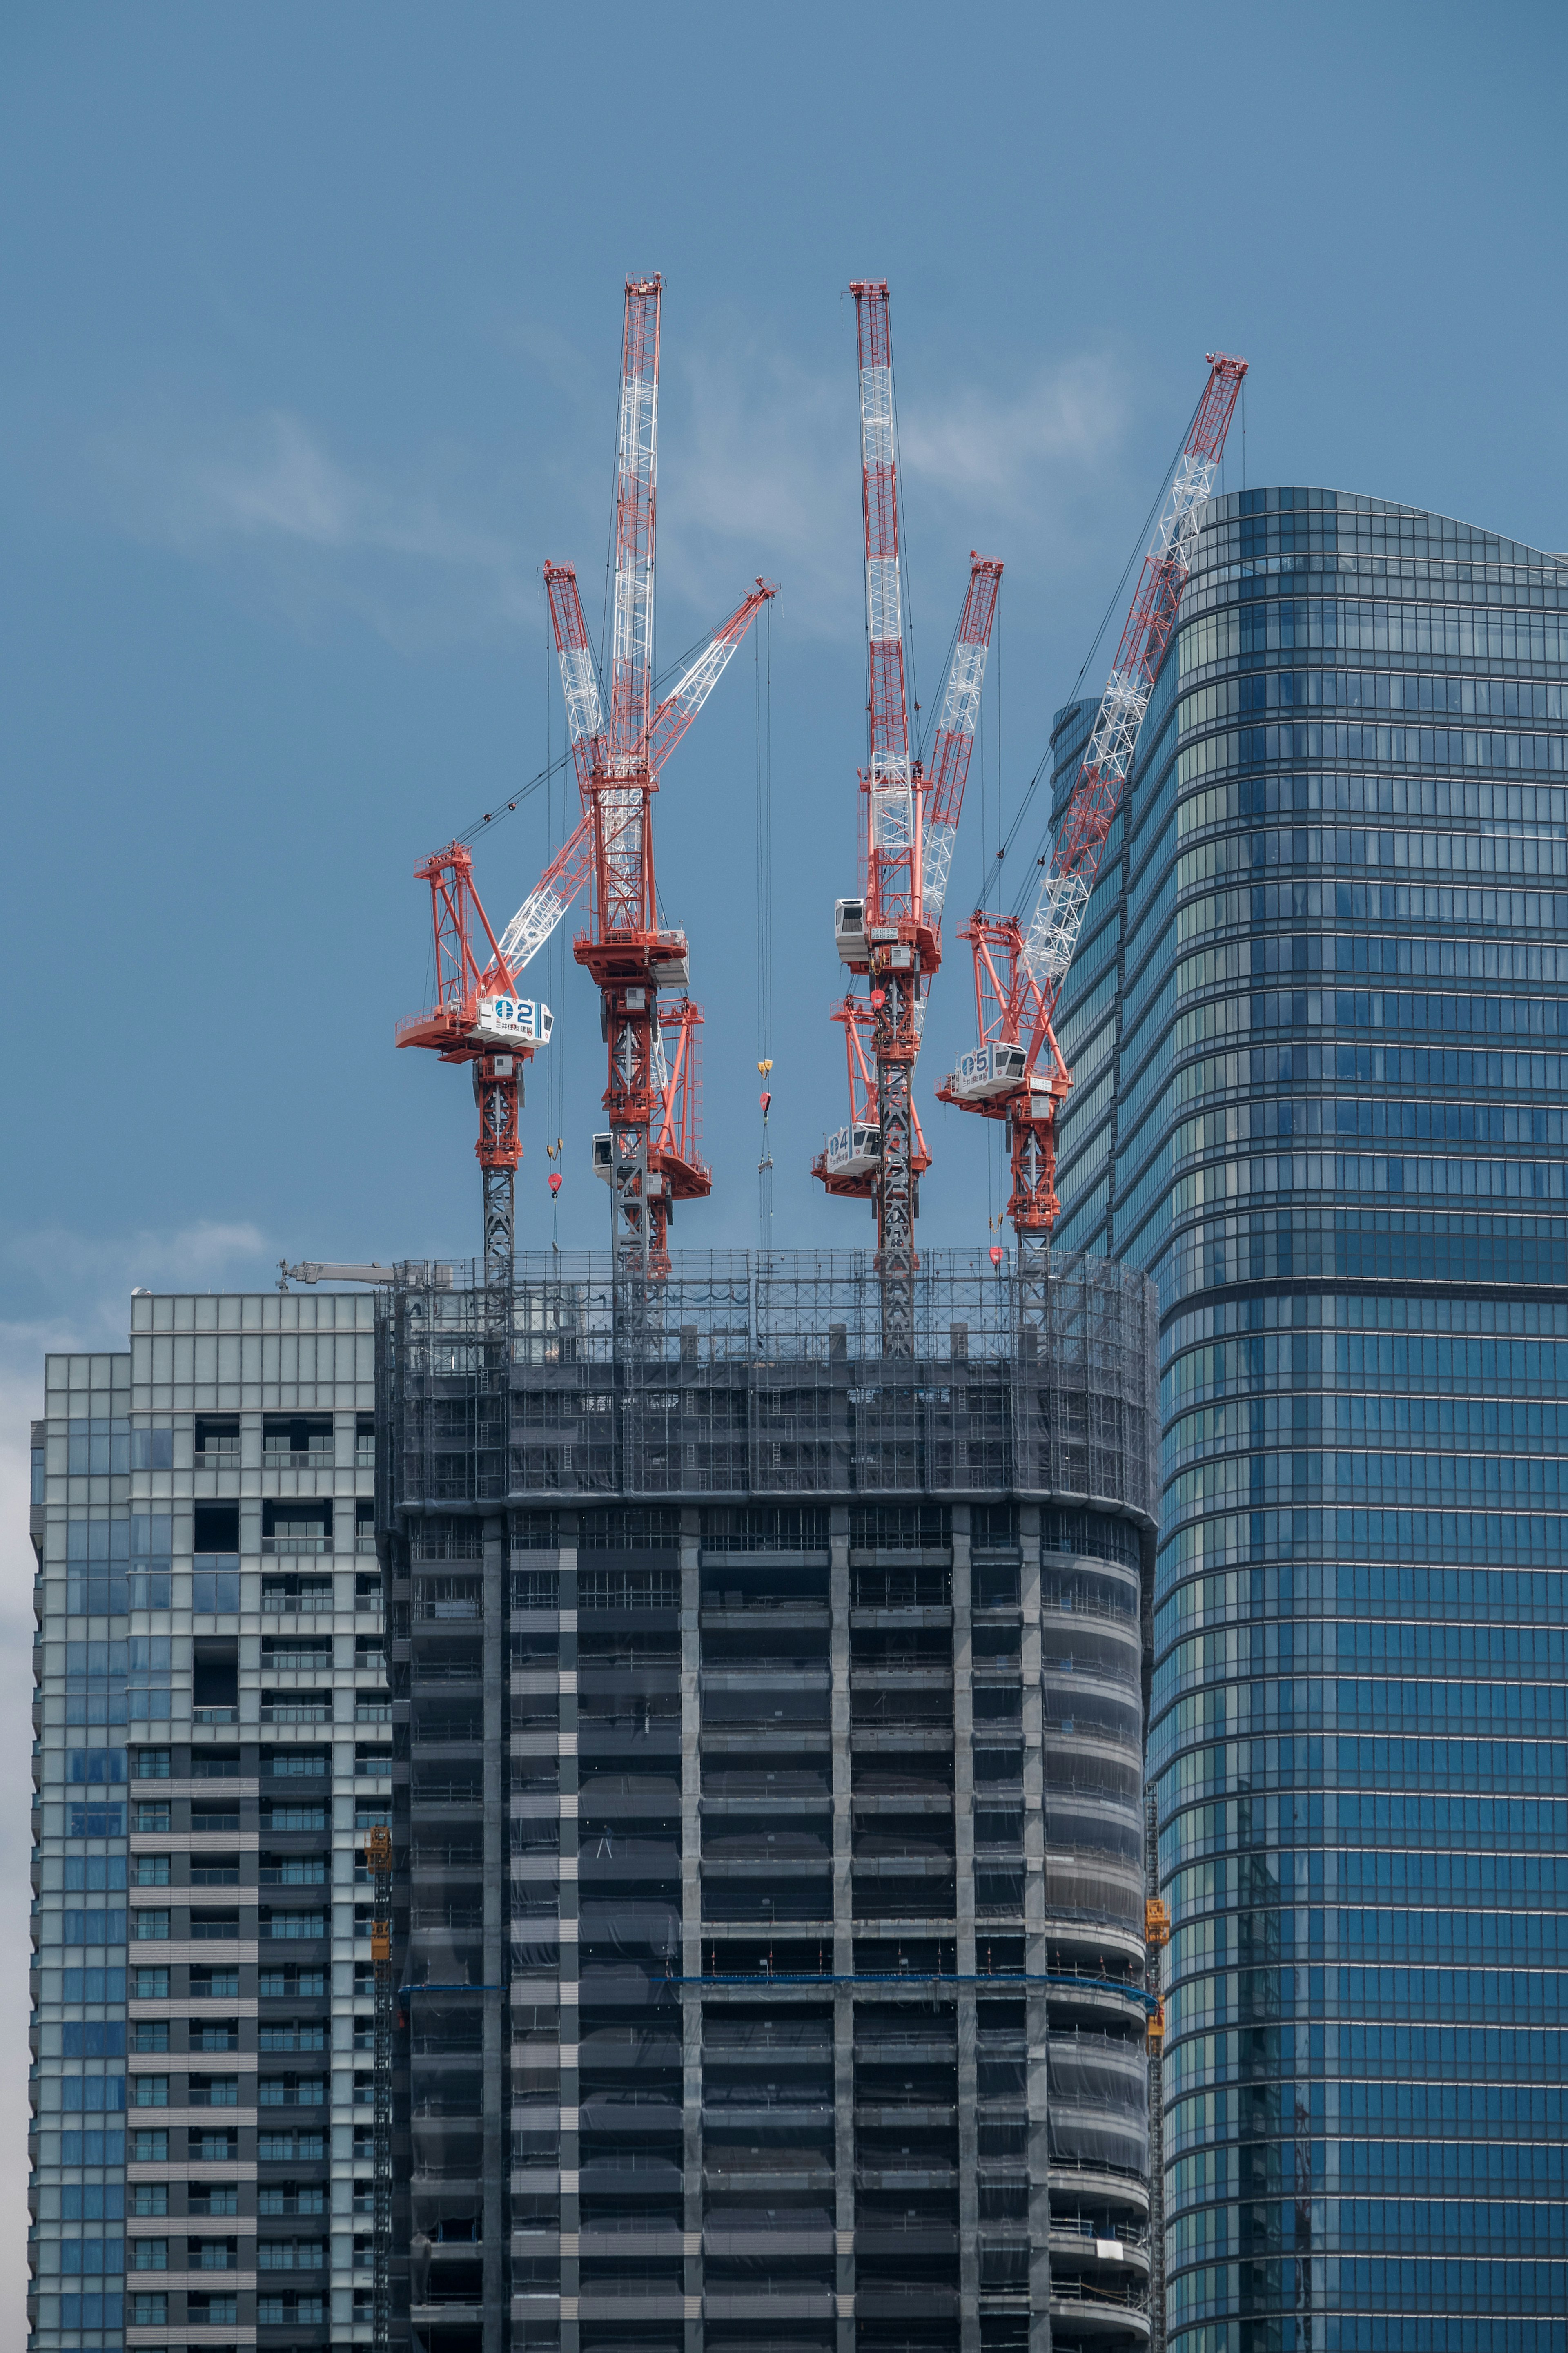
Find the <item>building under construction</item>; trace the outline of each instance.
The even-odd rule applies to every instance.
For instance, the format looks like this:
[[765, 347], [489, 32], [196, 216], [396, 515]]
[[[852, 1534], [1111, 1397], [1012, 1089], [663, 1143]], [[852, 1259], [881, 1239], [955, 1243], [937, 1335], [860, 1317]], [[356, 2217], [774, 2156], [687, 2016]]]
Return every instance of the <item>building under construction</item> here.
[[1113, 2347], [1150, 2343], [1152, 2286], [1142, 1740], [1155, 1495], [1154, 1295], [1143, 1279], [1103, 1260], [1060, 1255], [1026, 1289], [982, 1254], [930, 1253], [915, 1273], [914, 1354], [883, 1356], [881, 1287], [868, 1256], [686, 1254], [651, 1291], [615, 1278], [610, 1259], [519, 1256], [510, 1293], [445, 1269], [403, 1269], [378, 1308], [377, 1481], [394, 1709], [393, 2211], [379, 2250], [389, 2341], [429, 2353], [568, 2352], [779, 2353]]

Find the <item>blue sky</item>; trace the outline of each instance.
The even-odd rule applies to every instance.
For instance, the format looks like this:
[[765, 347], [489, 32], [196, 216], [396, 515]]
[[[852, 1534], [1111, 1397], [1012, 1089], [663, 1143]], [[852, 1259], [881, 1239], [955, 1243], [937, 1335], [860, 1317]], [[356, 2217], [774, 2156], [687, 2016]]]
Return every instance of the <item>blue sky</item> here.
[[[393, 1021], [422, 1002], [427, 949], [415, 860], [540, 769], [552, 724], [541, 561], [575, 559], [596, 622], [608, 522], [621, 286], [627, 269], [666, 275], [658, 642], [672, 657], [763, 572], [782, 586], [770, 636], [774, 857], [776, 1240], [864, 1244], [868, 1213], [822, 1198], [805, 1171], [840, 1103], [830, 901], [853, 884], [854, 769], [864, 727], [851, 276], [891, 279], [918, 676], [931, 695], [975, 545], [1008, 566], [984, 728], [986, 821], [1017, 805], [1217, 345], [1247, 354], [1247, 479], [1324, 482], [1440, 508], [1551, 545], [1568, 543], [1561, 407], [1563, 16], [1546, 7], [826, 9], [410, 7], [394, 0], [223, 9], [12, 5], [0, 19], [0, 186], [11, 231], [0, 258], [0, 545], [11, 955], [2, 1306], [25, 1329], [121, 1309], [130, 1282], [244, 1284], [290, 1256], [468, 1252], [479, 1234], [472, 1109], [464, 1075], [391, 1048]], [[717, 1188], [676, 1230], [685, 1246], [746, 1244], [756, 1233], [754, 781], [759, 682], [748, 647], [668, 768], [658, 822], [662, 896], [692, 934], [693, 991], [705, 1005], [705, 1134]], [[548, 1240], [545, 1138], [564, 1134], [562, 1243], [601, 1243], [607, 1205], [585, 1164], [604, 1071], [589, 983], [557, 955], [555, 1081], [531, 1080], [519, 1239]], [[921, 1230], [928, 1244], [986, 1240], [985, 1132], [928, 1101], [969, 1019], [959, 959], [941, 980], [921, 1077], [932, 1149]], [[552, 818], [543, 793], [481, 846], [479, 887], [503, 920], [545, 861]], [[972, 903], [984, 857], [977, 761], [950, 904]]]
[[[479, 1238], [472, 1108], [462, 1075], [391, 1048], [394, 1020], [422, 1003], [426, 950], [415, 861], [541, 768], [552, 723], [541, 562], [574, 559], [596, 612], [609, 508], [622, 281], [628, 269], [666, 276], [658, 638], [668, 657], [724, 613], [758, 571], [781, 583], [772, 636], [777, 1240], [864, 1245], [867, 1211], [821, 1198], [805, 1171], [840, 1103], [830, 902], [849, 887], [863, 697], [851, 277], [891, 280], [918, 676], [931, 693], [973, 546], [1005, 560], [1002, 623], [949, 909], [971, 904], [1000, 811], [1016, 807], [1218, 345], [1247, 355], [1247, 478], [1353, 488], [1568, 547], [1563, 281], [1564, 11], [1549, 5], [1083, 6], [555, 6], [272, 0], [264, 7], [9, 0], [0, 20], [0, 655], [5, 807], [5, 1191], [0, 1206], [0, 1501], [10, 1576], [0, 1588], [5, 1745], [0, 1760], [0, 2024], [25, 1998], [27, 1582], [20, 1447], [47, 1345], [115, 1345], [132, 1283], [236, 1287], [269, 1280], [277, 1256], [470, 1252]], [[747, 649], [669, 766], [658, 827], [665, 905], [690, 929], [716, 1195], [676, 1230], [685, 1246], [747, 1244], [755, 1234], [755, 673]], [[562, 1243], [602, 1243], [606, 1203], [585, 1166], [604, 1071], [589, 986], [556, 955], [554, 1082], [535, 1079], [525, 1117], [520, 1238], [548, 1239], [545, 1138], [564, 1134]], [[986, 1240], [986, 1130], [931, 1105], [929, 1086], [966, 1037], [965, 976], [951, 964], [931, 1009], [921, 1088], [936, 1163], [924, 1192], [927, 1244]], [[0, 2033], [0, 2353], [20, 2345], [26, 2047]], [[480, 890], [504, 920], [545, 860], [550, 813], [541, 795], [482, 848]]]

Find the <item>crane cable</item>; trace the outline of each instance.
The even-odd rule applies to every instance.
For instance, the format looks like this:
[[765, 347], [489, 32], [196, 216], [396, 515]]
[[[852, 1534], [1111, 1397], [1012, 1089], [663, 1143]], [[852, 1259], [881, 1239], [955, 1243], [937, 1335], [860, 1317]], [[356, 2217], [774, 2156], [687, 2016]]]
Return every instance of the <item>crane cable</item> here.
[[[1040, 785], [1049, 770], [1053, 754], [1077, 704], [1086, 675], [1118, 607], [1124, 602], [1130, 577], [1149, 549], [1151, 535], [1197, 417], [1203, 396], [1193, 408], [1177, 449], [1167, 467], [1131, 554], [1110, 598], [1046, 748], [993, 862], [1000, 864], [1015, 845]], [[1034, 867], [1025, 869], [1009, 913], [1017, 917], [1037, 884]], [[1050, 853], [1052, 836], [1048, 822], [1043, 839], [1043, 855], [1037, 855], [1036, 866], [1043, 864]]]
[[[505, 803], [485, 812], [453, 838], [465, 847], [478, 839], [487, 829], [501, 822], [567, 766], [574, 756], [571, 744], [527, 780]], [[653, 680], [655, 693], [683, 672], [717, 635], [718, 626], [701, 634]]]

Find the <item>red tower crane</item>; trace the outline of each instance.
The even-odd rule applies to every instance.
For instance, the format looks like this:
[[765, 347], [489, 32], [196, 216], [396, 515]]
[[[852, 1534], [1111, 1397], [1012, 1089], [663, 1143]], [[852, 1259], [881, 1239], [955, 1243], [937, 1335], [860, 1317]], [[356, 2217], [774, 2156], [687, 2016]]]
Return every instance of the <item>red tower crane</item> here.
[[960, 933], [973, 946], [979, 1042], [936, 1091], [941, 1100], [1008, 1124], [1012, 1184], [1007, 1213], [1017, 1235], [1020, 1277], [1039, 1280], [1058, 1203], [1054, 1185], [1056, 1119], [1072, 1082], [1051, 1025], [1160, 665], [1175, 623], [1202, 521], [1247, 363], [1211, 353], [1209, 378], [1189, 429], [1121, 636], [1079, 774], [1026, 931], [1017, 916], [976, 913]]
[[[688, 965], [685, 934], [658, 928], [648, 803], [665, 762], [693, 722], [757, 612], [777, 591], [760, 580], [656, 708], [652, 707], [653, 540], [660, 285], [660, 279], [627, 281], [617, 472], [617, 546], [611, 723], [605, 725], [598, 679], [572, 566], [547, 564], [544, 570], [583, 809], [576, 828], [498, 940], [477, 893], [468, 848], [455, 841], [415, 870], [430, 886], [437, 985], [432, 1008], [398, 1025], [396, 1043], [433, 1049], [446, 1060], [471, 1063], [479, 1111], [487, 1288], [500, 1297], [510, 1292], [513, 1260], [521, 1068], [550, 1038], [551, 1009], [517, 993], [521, 975], [586, 885], [592, 885], [593, 926], [574, 950], [601, 986], [610, 1054], [611, 1137], [595, 1138], [595, 1161], [616, 1186], [616, 1266], [657, 1273], [667, 1269], [669, 1201], [706, 1195], [711, 1181], [696, 1151], [698, 1008], [685, 994]], [[661, 1009], [659, 991], [679, 993]]]
[[612, 1187], [616, 1275], [640, 1299], [649, 1281], [668, 1271], [668, 1233], [673, 1201], [706, 1197], [712, 1180], [697, 1150], [697, 1031], [701, 1016], [687, 994], [689, 955], [685, 933], [658, 923], [650, 807], [665, 762], [691, 723], [758, 610], [777, 592], [760, 579], [664, 702], [652, 705], [658, 398], [661, 279], [626, 280], [617, 459], [616, 527], [608, 718], [605, 717], [573, 566], [550, 564], [544, 569], [579, 782], [592, 836], [590, 925], [573, 951], [599, 986], [608, 1056], [607, 1134], [595, 1139], [595, 1167]]
[[913, 1354], [918, 1178], [930, 1163], [912, 1099], [912, 1075], [921, 1036], [925, 989], [941, 963], [940, 928], [1002, 571], [1001, 563], [973, 554], [969, 588], [948, 672], [931, 769], [911, 755], [906, 687], [889, 289], [886, 281], [857, 281], [851, 288], [857, 304], [868, 673], [868, 753], [859, 776], [861, 896], [837, 902], [836, 934], [841, 962], [870, 984], [864, 997], [851, 988], [832, 1013], [845, 1032], [850, 1119], [828, 1139], [812, 1171], [830, 1192], [875, 1201], [884, 1355]]

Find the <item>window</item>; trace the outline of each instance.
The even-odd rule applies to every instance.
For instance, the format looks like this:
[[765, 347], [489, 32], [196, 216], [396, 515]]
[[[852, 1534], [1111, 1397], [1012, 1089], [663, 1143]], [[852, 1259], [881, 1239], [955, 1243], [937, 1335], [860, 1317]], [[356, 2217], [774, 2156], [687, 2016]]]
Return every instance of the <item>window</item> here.
[[262, 1852], [258, 1869], [261, 1885], [311, 1886], [325, 1884], [328, 1877], [327, 1858], [322, 1855], [289, 1855]]
[[73, 1838], [94, 1838], [117, 1839], [124, 1835], [124, 1809], [119, 1805], [73, 1805], [70, 1809], [69, 1835]]
[[69, 2221], [86, 2220], [92, 2221], [121, 2219], [124, 2211], [123, 2192], [120, 2185], [68, 2185], [61, 2189], [60, 2213], [63, 2219]]
[[124, 2026], [120, 2021], [67, 2021], [62, 2028], [62, 2055], [101, 2057], [124, 2055]]
[[264, 1416], [263, 1460], [266, 1466], [298, 1469], [331, 1465], [334, 1456], [333, 1426], [330, 1416]]
[[167, 2294], [136, 2293], [132, 2299], [132, 2319], [133, 2325], [140, 2327], [166, 2326], [168, 2303]]
[[68, 1427], [68, 1465], [70, 1475], [105, 1475], [128, 1473], [131, 1466], [130, 1427], [127, 1418], [104, 1418], [71, 1419]]
[[167, 1748], [160, 1749], [142, 1749], [133, 1753], [136, 1775], [139, 1778], [169, 1779], [172, 1774], [171, 1753]]
[[325, 1830], [328, 1826], [325, 1806], [274, 1803], [262, 1809], [262, 1827], [272, 1831], [300, 1831]]
[[269, 1760], [269, 1771], [273, 1778], [308, 1778], [326, 1776], [330, 1768], [330, 1759], [319, 1752], [276, 1752]]
[[190, 1991], [193, 1999], [237, 1999], [239, 1992], [239, 1973], [237, 1969], [192, 1968], [190, 1979]]
[[166, 2215], [168, 2211], [168, 2185], [161, 2182], [147, 2182], [135, 2185], [132, 2193], [132, 2212], [139, 2217], [155, 2217]]
[[323, 2213], [327, 2211], [325, 2187], [318, 2185], [301, 2185], [292, 2182], [261, 2187], [258, 2192], [258, 2213], [264, 2215], [302, 2214]]
[[212, 2326], [235, 2324], [237, 2319], [237, 2295], [191, 2295], [188, 2299], [188, 2318], [193, 2324]]
[[327, 1991], [325, 1970], [304, 1968], [265, 1968], [258, 1976], [258, 1993], [261, 1999], [278, 1999], [322, 1997]]
[[192, 1777], [214, 1779], [238, 1778], [240, 1771], [240, 1761], [237, 1753], [214, 1749], [197, 1751], [192, 1757]]
[[130, 2078], [131, 2105], [139, 2109], [168, 2107], [170, 2078], [166, 2075], [143, 2074]]
[[232, 2160], [237, 2156], [238, 2132], [232, 2130], [194, 2132], [190, 2137], [190, 2156], [204, 2162], [221, 2162]]
[[307, 2162], [322, 2160], [325, 2153], [325, 2137], [321, 2133], [262, 2131], [258, 2134], [258, 2159], [262, 2162]]
[[193, 1940], [236, 1941], [239, 1934], [239, 1923], [237, 1911], [211, 1912], [193, 1911], [190, 1916], [190, 1933]]
[[136, 1941], [167, 1941], [170, 1936], [170, 1915], [168, 1911], [143, 1909], [132, 1914], [132, 1933]]
[[214, 2021], [204, 2020], [191, 2028], [191, 2049], [205, 2052], [238, 2050], [239, 2045], [239, 2027], [237, 2020]]
[[87, 1968], [68, 1968], [64, 1971], [62, 1999], [66, 2003], [85, 2002], [121, 2003], [126, 1996], [123, 1968], [97, 1967]]
[[169, 1832], [171, 1829], [171, 1805], [166, 1801], [140, 1801], [135, 1808], [135, 1827], [139, 1832], [153, 1833]]
[[64, 1859], [64, 1887], [68, 1892], [91, 1892], [118, 1891], [125, 1885], [126, 1868], [124, 1858], [117, 1856], [68, 1854]]
[[193, 1807], [191, 1824], [193, 1833], [211, 1834], [238, 1832], [240, 1819], [237, 1806], [231, 1810], [204, 1806]]
[[168, 2131], [162, 2130], [139, 2130], [132, 2135], [133, 2160], [138, 2163], [153, 2163], [168, 2161]]
[[187, 2267], [192, 2270], [221, 2272], [238, 2269], [237, 2241], [231, 2239], [212, 2240], [204, 2239], [187, 2241]]
[[272, 1611], [283, 1614], [331, 1613], [334, 1605], [334, 1590], [331, 1576], [300, 1575], [264, 1577], [261, 1592], [261, 1608], [264, 1612]]
[[237, 1854], [196, 1853], [192, 1856], [190, 1868], [192, 1886], [238, 1885], [240, 1876], [239, 1859]]
[[138, 2052], [167, 2052], [170, 2048], [170, 2034], [169, 2022], [164, 2020], [138, 2020], [132, 2026], [132, 2049]]
[[168, 2241], [163, 2238], [135, 2238], [128, 2242], [129, 2268], [136, 2272], [164, 2271], [168, 2270]]
[[302, 1672], [313, 1675], [330, 1672], [333, 1664], [331, 1637], [301, 1635], [279, 1636], [262, 1635], [261, 1668], [289, 1672]]
[[170, 1987], [169, 1972], [166, 1968], [138, 1969], [134, 1977], [135, 1997], [141, 2000], [164, 2000], [169, 1998]]
[[194, 2215], [221, 2216], [238, 2215], [238, 2190], [235, 2185], [193, 2185], [188, 2193], [189, 2212]]
[[332, 1551], [332, 1503], [324, 1499], [282, 1500], [263, 1502], [262, 1548], [263, 1556], [294, 1556], [322, 1555]]
[[132, 1861], [132, 1883], [137, 1886], [167, 1886], [170, 1883], [170, 1856], [166, 1854], [140, 1855]]
[[237, 2106], [239, 2103], [238, 2077], [235, 2076], [192, 2076], [189, 2085], [189, 2103], [192, 2107]]

